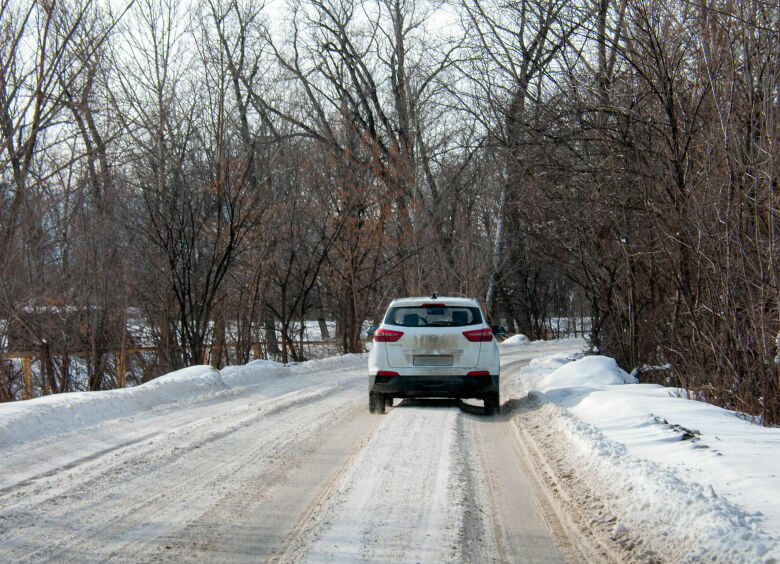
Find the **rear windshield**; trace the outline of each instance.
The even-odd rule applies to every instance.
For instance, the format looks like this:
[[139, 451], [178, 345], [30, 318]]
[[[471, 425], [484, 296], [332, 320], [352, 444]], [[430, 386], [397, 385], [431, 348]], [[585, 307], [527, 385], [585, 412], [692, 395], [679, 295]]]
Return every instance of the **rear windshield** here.
[[453, 307], [447, 306], [416, 306], [412, 307], [391, 307], [385, 316], [384, 324], [406, 327], [430, 326], [451, 327], [467, 326], [482, 323], [482, 316], [478, 307], [457, 306]]

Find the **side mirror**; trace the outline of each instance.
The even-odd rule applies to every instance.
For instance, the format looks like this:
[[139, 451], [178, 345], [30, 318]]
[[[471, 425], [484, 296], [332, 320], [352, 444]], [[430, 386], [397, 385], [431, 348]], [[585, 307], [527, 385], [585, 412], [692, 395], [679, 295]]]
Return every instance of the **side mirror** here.
[[374, 325], [369, 328], [367, 332], [368, 337], [373, 337], [374, 334], [379, 327], [378, 325]]
[[506, 331], [504, 327], [500, 325], [493, 325], [491, 329], [492, 329], [493, 334], [497, 336], [504, 335], [506, 334]]

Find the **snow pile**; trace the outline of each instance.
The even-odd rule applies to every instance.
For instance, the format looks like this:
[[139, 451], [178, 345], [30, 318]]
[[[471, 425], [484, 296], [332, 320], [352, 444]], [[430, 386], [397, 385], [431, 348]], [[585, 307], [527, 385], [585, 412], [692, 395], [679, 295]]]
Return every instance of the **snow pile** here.
[[582, 355], [575, 352], [563, 352], [561, 353], [544, 355], [532, 358], [527, 366], [522, 369], [521, 375], [516, 378], [515, 384], [519, 389], [519, 395], [525, 395], [532, 391], [537, 389], [540, 382], [546, 377], [556, 370], [566, 365]]
[[692, 561], [719, 560], [730, 562], [764, 562], [779, 548], [776, 540], [762, 529], [763, 514], [736, 505], [726, 498], [718, 496], [711, 484], [704, 485], [684, 479], [675, 470], [654, 462], [630, 455], [624, 445], [609, 439], [595, 427], [564, 413], [554, 422], [554, 429], [569, 445], [581, 471], [592, 487], [608, 500], [611, 511], [616, 515], [615, 536], [623, 529], [632, 529], [674, 561]]
[[546, 403], [544, 409], [554, 413], [551, 419], [555, 434], [560, 436], [585, 480], [607, 500], [616, 518], [616, 534], [628, 526], [674, 561], [719, 560], [733, 562], [771, 562], [780, 557], [780, 447], [780, 429], [768, 429], [750, 423], [721, 408], [680, 397], [672, 390], [655, 385], [639, 384], [608, 357], [592, 356], [567, 363], [565, 354], [539, 358], [522, 371], [518, 384]]
[[340, 368], [345, 369], [349, 369], [361, 366], [365, 367], [367, 362], [367, 354], [363, 353], [353, 353], [333, 356], [289, 365], [291, 372], [298, 374], [305, 374], [317, 372], [327, 369], [336, 369]]
[[516, 334], [504, 340], [500, 344], [500, 348], [508, 348], [527, 345], [531, 342], [526, 335], [522, 334]]
[[[573, 362], [566, 362], [553, 372], [543, 377], [537, 387], [541, 389], [568, 388], [579, 386], [601, 386], [633, 383], [638, 383], [637, 379], [620, 368], [614, 359], [603, 356], [588, 356]], [[554, 363], [561, 362], [561, 356], [559, 355], [546, 362], [548, 366]]]
[[8, 447], [98, 424], [105, 421], [134, 416], [143, 412], [180, 403], [201, 403], [215, 400], [244, 392], [247, 388], [267, 383], [271, 379], [278, 379], [286, 376], [312, 374], [324, 368], [342, 366], [346, 369], [365, 362], [365, 355], [345, 355], [291, 365], [261, 360], [242, 366], [230, 366], [219, 371], [209, 366], [192, 366], [161, 376], [137, 387], [97, 392], [78, 392], [46, 396], [29, 400], [0, 404], [0, 447]]
[[0, 445], [7, 446], [64, 432], [80, 427], [92, 425], [105, 420], [129, 416], [167, 402], [177, 401], [206, 393], [222, 386], [217, 371], [207, 366], [195, 366], [168, 374], [138, 387], [100, 392], [76, 392], [46, 396], [30, 400], [8, 403], [0, 406]]

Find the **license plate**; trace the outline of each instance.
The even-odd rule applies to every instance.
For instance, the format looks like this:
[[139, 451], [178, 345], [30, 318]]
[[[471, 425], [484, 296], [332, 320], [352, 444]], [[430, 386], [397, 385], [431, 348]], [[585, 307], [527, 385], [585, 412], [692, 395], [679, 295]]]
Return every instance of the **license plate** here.
[[415, 355], [413, 358], [413, 362], [414, 366], [452, 366], [453, 362], [452, 355]]

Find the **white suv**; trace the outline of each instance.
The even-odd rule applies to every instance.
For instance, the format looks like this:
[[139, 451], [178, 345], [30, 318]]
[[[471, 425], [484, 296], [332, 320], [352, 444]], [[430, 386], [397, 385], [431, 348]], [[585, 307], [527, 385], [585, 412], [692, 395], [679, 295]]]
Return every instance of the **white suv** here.
[[374, 413], [384, 413], [386, 405], [392, 405], [393, 398], [425, 397], [473, 398], [484, 400], [485, 413], [491, 414], [499, 411], [499, 351], [493, 334], [503, 334], [504, 330], [501, 326], [490, 327], [478, 300], [458, 297], [434, 297], [427, 298], [405, 298], [392, 301], [381, 325], [373, 330], [374, 343], [369, 355], [369, 410]]

